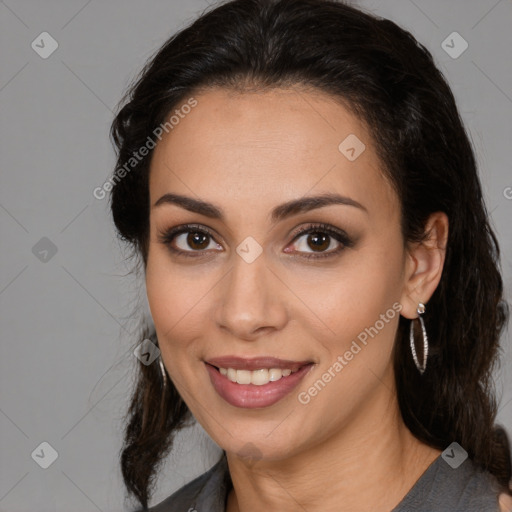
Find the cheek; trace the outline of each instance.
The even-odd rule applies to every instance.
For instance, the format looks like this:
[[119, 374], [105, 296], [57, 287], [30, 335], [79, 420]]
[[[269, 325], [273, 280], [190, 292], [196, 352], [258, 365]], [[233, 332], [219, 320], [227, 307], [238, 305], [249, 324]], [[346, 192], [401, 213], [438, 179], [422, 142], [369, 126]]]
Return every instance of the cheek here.
[[149, 306], [157, 332], [164, 332], [171, 329], [174, 317], [178, 312], [176, 308], [179, 307], [176, 285], [172, 281], [170, 272], [166, 271], [165, 265], [161, 258], [156, 251], [150, 251], [148, 258], [146, 269], [146, 288]]
[[194, 287], [188, 287], [179, 278], [179, 274], [169, 267], [168, 258], [158, 249], [150, 250], [146, 270], [146, 288], [149, 306], [161, 349], [167, 346], [170, 339], [179, 340], [180, 338], [175, 335], [180, 326], [180, 319], [184, 319], [195, 299]]
[[[209, 294], [215, 286], [214, 272], [196, 266], [192, 268], [172, 264], [166, 249], [155, 244], [150, 248], [146, 269], [146, 288], [149, 306], [156, 331], [161, 351], [164, 355], [164, 359], [171, 364], [194, 349], [192, 341], [199, 338], [208, 332], [208, 327], [203, 324], [209, 316], [208, 311]], [[164, 354], [170, 354], [167, 359]]]
[[[314, 338], [321, 340], [323, 356], [317, 372], [299, 389], [301, 404], [305, 404], [304, 413], [314, 408], [319, 411], [331, 411], [327, 414], [320, 414], [316, 420], [311, 420], [311, 425], [317, 425], [320, 421], [325, 432], [338, 428], [340, 422], [363, 404], [377, 391], [384, 389], [382, 383], [388, 381], [394, 338], [399, 318], [401, 285], [402, 255], [400, 242], [390, 248], [376, 241], [371, 247], [367, 246], [349, 259], [324, 280], [324, 286], [319, 286], [319, 280], [313, 287], [313, 280], [305, 285], [302, 294], [308, 289], [307, 301], [322, 320]], [[330, 330], [321, 327], [326, 324]], [[333, 403], [340, 406], [333, 409]]]
[[295, 282], [294, 288], [298, 296], [302, 298], [315, 317], [321, 321], [319, 325], [330, 339], [338, 340], [343, 343], [349, 342], [366, 328], [374, 324], [401, 297], [402, 283], [402, 262], [403, 256], [400, 242], [385, 246], [379, 239], [357, 250], [347, 254], [335, 268], [309, 270], [300, 273], [290, 274], [287, 278], [288, 282]]

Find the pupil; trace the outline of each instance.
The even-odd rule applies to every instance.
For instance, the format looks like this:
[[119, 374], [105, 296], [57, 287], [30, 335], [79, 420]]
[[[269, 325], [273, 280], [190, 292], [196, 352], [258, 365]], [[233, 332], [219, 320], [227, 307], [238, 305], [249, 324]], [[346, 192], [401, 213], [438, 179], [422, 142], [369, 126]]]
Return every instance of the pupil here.
[[[208, 236], [202, 233], [196, 232], [194, 233], [189, 233], [188, 237], [187, 238], [187, 243], [193, 248], [202, 249], [208, 246], [208, 242], [207, 240]], [[203, 242], [197, 241], [203, 238]], [[196, 245], [200, 245], [197, 248]]]
[[328, 241], [329, 235], [322, 234], [318, 233], [312, 233], [308, 238], [308, 242], [312, 240], [314, 245], [310, 248], [316, 249], [314, 250], [321, 249], [326, 249], [329, 245]]

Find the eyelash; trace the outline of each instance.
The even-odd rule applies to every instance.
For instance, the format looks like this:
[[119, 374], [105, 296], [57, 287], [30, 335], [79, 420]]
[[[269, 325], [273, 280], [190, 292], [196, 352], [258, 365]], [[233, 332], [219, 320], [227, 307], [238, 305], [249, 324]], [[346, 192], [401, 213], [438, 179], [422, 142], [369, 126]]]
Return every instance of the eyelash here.
[[[322, 253], [304, 253], [299, 256], [307, 259], [320, 259], [335, 256], [345, 249], [353, 247], [354, 243], [345, 232], [324, 223], [316, 223], [300, 229], [294, 235], [292, 243], [306, 234], [316, 233], [317, 234], [326, 234], [333, 238], [341, 244], [337, 249]], [[182, 251], [171, 246], [171, 244], [178, 235], [185, 233], [198, 233], [206, 235], [215, 240], [213, 233], [209, 229], [196, 224], [189, 224], [173, 228], [161, 233], [159, 237], [159, 241], [168, 247], [170, 251], [179, 256], [192, 257], [201, 257], [205, 251]]]

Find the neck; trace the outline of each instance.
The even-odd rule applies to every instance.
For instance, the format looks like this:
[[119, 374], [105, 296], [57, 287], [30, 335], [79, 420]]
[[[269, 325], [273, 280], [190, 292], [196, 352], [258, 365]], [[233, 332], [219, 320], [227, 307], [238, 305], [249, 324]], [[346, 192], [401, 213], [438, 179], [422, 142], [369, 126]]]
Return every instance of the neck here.
[[428, 467], [439, 455], [441, 451], [430, 447], [417, 440], [406, 427], [401, 418], [395, 396], [389, 404], [389, 389], [386, 397], [376, 397], [375, 406], [370, 413], [368, 407], [353, 421], [336, 434], [284, 460], [262, 460], [249, 466], [234, 454], [226, 453], [233, 487], [228, 497], [227, 512], [252, 512], [258, 510], [279, 510], [285, 512], [304, 509], [313, 512], [337, 511], [366, 512], [370, 510], [392, 510], [403, 498]]

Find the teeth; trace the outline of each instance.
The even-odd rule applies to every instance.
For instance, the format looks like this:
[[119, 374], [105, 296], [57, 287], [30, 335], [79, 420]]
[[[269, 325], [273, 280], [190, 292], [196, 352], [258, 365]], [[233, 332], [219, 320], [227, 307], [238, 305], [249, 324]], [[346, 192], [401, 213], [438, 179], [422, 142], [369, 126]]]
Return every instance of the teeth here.
[[253, 372], [246, 370], [237, 370], [236, 373], [236, 382], [239, 384], [250, 384], [251, 382], [251, 375]]
[[257, 385], [261, 385], [265, 384], [269, 382], [269, 370], [265, 369], [261, 369], [255, 371], [249, 372], [251, 375], [250, 380], [251, 384]]
[[283, 371], [280, 369], [270, 369], [269, 372], [269, 376], [268, 374], [269, 381], [273, 381], [272, 382], [279, 380], [283, 375]]
[[276, 368], [268, 369], [261, 369], [253, 371], [245, 370], [237, 370], [230, 368], [219, 368], [220, 373], [228, 378], [231, 382], [235, 382], [239, 384], [244, 384], [262, 385], [280, 380], [282, 377], [286, 377], [295, 372], [290, 369], [280, 369]]

